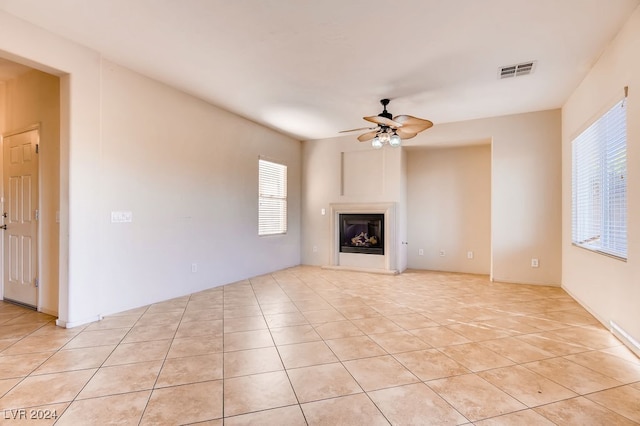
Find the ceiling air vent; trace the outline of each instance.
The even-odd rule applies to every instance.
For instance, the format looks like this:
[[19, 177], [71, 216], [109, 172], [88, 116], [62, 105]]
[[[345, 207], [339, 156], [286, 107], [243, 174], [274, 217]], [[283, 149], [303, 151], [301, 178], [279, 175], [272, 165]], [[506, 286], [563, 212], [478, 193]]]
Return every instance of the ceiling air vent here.
[[499, 78], [502, 79], [521, 76], [531, 74], [534, 70], [537, 61], [532, 61], [530, 62], [522, 63], [514, 65], [499, 67]]

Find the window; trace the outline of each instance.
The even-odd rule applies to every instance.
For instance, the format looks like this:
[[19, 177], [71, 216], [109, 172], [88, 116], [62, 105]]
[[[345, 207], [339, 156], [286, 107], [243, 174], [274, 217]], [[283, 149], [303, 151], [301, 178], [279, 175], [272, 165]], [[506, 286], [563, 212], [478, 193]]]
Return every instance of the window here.
[[261, 236], [267, 235], [284, 234], [287, 232], [287, 166], [269, 161], [259, 159], [259, 230], [258, 234]]
[[624, 98], [572, 141], [572, 240], [575, 245], [623, 259], [627, 258], [627, 172], [626, 149], [626, 108]]

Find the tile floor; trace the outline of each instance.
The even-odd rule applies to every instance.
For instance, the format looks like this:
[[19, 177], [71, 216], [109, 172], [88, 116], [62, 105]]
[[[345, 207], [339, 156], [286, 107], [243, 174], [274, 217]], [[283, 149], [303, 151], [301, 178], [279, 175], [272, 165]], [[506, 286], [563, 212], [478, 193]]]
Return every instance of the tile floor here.
[[479, 425], [640, 425], [640, 361], [560, 288], [492, 283], [482, 276], [417, 271], [391, 276], [324, 270], [313, 267], [297, 267], [118, 314], [84, 327], [64, 329], [55, 326], [52, 317], [0, 302], [0, 424], [104, 425], [109, 424], [171, 425], [176, 424], [241, 425], [251, 424], [282, 425], [472, 424]]

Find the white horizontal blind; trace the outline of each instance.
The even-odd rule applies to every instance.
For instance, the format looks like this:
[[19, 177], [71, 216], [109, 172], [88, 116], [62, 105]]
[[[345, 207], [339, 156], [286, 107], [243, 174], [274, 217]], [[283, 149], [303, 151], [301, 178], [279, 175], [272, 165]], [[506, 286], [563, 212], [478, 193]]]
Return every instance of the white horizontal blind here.
[[573, 163], [572, 178], [572, 241], [576, 245], [624, 259], [627, 258], [627, 179], [626, 142], [626, 108], [624, 98], [572, 141], [572, 159]]
[[269, 235], [282, 234], [287, 233], [287, 166], [261, 159], [259, 159], [259, 236]]

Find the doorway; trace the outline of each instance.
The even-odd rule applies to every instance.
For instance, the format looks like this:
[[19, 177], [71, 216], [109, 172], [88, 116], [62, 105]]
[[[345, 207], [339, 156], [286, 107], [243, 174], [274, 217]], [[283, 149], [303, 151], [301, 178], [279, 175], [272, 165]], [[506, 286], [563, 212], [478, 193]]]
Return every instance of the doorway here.
[[[0, 166], [2, 170], [0, 215], [6, 212], [7, 218], [0, 216], [0, 226], [7, 225], [7, 229], [0, 230], [2, 234], [2, 260], [0, 274], [3, 280], [0, 297], [35, 308], [40, 312], [55, 316], [59, 314], [60, 251], [60, 213], [61, 192], [60, 188], [61, 88], [59, 77], [31, 68], [0, 59], [0, 135], [4, 135], [0, 152]], [[30, 163], [33, 171], [24, 171]]]

